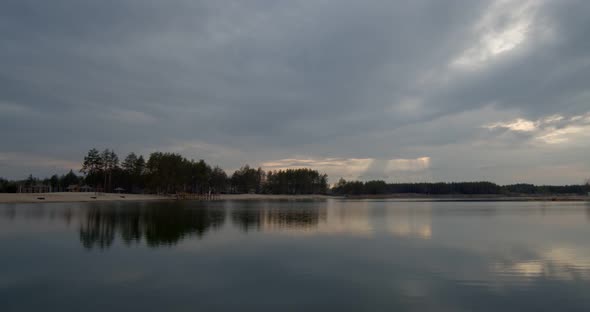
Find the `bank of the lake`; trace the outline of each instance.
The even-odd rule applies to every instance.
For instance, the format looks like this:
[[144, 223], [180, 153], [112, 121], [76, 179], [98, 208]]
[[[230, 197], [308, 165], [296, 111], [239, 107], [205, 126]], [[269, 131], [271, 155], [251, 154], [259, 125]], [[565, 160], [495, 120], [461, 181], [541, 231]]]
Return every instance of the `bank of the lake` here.
[[[0, 203], [29, 203], [58, 202], [83, 202], [106, 201], [133, 201], [176, 200], [176, 197], [172, 195], [132, 194], [97, 193], [89, 192], [57, 192], [53, 193], [0, 193]], [[214, 197], [217, 200], [311, 200], [332, 198], [334, 197], [323, 195], [281, 195], [259, 194], [221, 194]]]
[[165, 200], [171, 198], [163, 196], [146, 194], [124, 194], [104, 193], [82, 192], [56, 192], [52, 193], [4, 193], [0, 194], [0, 203], [18, 203], [67, 202], [81, 202], [104, 201], [132, 201]]

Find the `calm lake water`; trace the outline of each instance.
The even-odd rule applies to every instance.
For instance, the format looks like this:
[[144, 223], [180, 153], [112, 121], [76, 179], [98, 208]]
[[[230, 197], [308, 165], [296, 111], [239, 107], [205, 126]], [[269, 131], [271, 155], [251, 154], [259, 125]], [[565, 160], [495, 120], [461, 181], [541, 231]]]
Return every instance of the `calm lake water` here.
[[171, 202], [30, 204], [0, 204], [0, 311], [386, 311], [590, 311], [590, 202], [416, 202], [327, 200], [323, 201], [279, 201]]

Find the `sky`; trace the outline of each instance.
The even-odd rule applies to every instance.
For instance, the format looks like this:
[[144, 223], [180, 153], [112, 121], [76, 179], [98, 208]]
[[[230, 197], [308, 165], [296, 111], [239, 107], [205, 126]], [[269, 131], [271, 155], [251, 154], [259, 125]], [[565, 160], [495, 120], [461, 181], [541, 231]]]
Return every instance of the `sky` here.
[[50, 1], [4, 0], [0, 3], [0, 177], [23, 178], [31, 174], [42, 177], [78, 169], [89, 148], [113, 148], [122, 160], [127, 153], [173, 152], [232, 171], [245, 164], [269, 170], [308, 167], [328, 173], [332, 183], [339, 179], [380, 179], [392, 182], [455, 181], [490, 181], [498, 183], [580, 184], [590, 176], [590, 0], [533, 1], [521, 0], [417, 0], [413, 1], [359, 0], [189, 0], [54, 0]]

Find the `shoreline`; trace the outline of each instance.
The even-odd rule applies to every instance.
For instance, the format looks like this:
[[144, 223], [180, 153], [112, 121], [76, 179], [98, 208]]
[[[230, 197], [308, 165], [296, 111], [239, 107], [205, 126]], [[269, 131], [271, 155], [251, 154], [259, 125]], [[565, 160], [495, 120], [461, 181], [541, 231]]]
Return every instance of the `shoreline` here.
[[[379, 200], [445, 202], [488, 201], [568, 201], [585, 202], [590, 201], [590, 196], [574, 195], [550, 195], [528, 196], [523, 195], [507, 196], [473, 195], [432, 195], [410, 194], [373, 195], [345, 196], [315, 195], [284, 195], [262, 194], [219, 194], [212, 201], [241, 200], [319, 200], [333, 199], [352, 200]], [[90, 192], [86, 193], [82, 192], [59, 192], [55, 193], [0, 193], [0, 204], [27, 203], [48, 203], [81, 202], [154, 201], [168, 201], [177, 200], [174, 196], [170, 195], [136, 194], [96, 193]]]
[[[78, 202], [109, 202], [132, 201], [171, 201], [178, 200], [175, 196], [171, 195], [139, 194], [98, 193], [90, 192], [56, 192], [54, 193], [0, 193], [0, 204], [29, 203], [55, 203]], [[332, 198], [340, 198], [338, 197], [323, 195], [283, 195], [261, 194], [221, 194], [209, 201], [232, 200], [318, 200]], [[198, 199], [180, 199], [186, 201], [194, 200], [198, 202]]]
[[134, 194], [121, 194], [101, 193], [97, 194], [93, 192], [56, 192], [52, 193], [4, 193], [0, 194], [0, 204], [15, 203], [52, 203], [81, 202], [128, 201], [140, 201], [163, 200], [170, 199], [172, 198], [156, 195]]

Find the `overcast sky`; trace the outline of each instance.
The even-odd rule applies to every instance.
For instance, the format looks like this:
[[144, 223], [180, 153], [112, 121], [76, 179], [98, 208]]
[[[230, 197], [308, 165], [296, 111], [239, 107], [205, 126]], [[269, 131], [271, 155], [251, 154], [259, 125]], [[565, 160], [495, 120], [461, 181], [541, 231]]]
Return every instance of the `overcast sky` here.
[[555, 184], [582, 183], [590, 174], [590, 0], [528, 1], [417, 0], [411, 1], [371, 0], [247, 0], [157, 0], [54, 0], [48, 1], [2, 0], [0, 10], [0, 176], [23, 179], [30, 173], [40, 177], [77, 168], [89, 148], [113, 148], [121, 158], [132, 151], [148, 156], [152, 151], [174, 152], [222, 166], [230, 172], [246, 163], [268, 169], [306, 166], [329, 173], [332, 183], [340, 177], [394, 181], [460, 181], [488, 180], [500, 183], [526, 182]]

